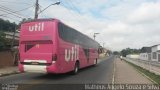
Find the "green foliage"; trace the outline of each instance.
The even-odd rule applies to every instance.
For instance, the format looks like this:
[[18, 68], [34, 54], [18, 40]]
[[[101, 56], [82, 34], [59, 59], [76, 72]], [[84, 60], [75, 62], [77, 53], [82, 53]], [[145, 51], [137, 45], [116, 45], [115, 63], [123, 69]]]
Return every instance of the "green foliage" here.
[[3, 50], [4, 49], [6, 44], [5, 35], [4, 33], [0, 31], [0, 50]]
[[25, 22], [33, 20], [34, 19], [28, 18], [23, 18], [21, 22], [20, 20], [19, 27], [20, 25], [20, 24]]
[[0, 18], [0, 31], [7, 32], [5, 31], [12, 32], [16, 29], [14, 28], [17, 27], [16, 23], [15, 22], [11, 23], [10, 21], [6, 20], [4, 20]]
[[120, 55], [120, 52], [116, 51], [114, 51], [113, 54], [116, 55]]
[[139, 54], [140, 53], [140, 49], [135, 49], [125, 48], [127, 49], [123, 49], [121, 52], [121, 55], [125, 57], [127, 56], [125, 55], [132, 54]]
[[3, 32], [14, 32], [15, 28], [19, 27], [18, 26], [15, 22], [11, 23], [11, 22], [7, 20], [2, 20], [4, 19], [0, 18], [0, 51], [3, 50], [5, 50], [9, 48], [10, 42], [11, 40], [10, 39], [6, 39], [5, 37], [5, 33]]

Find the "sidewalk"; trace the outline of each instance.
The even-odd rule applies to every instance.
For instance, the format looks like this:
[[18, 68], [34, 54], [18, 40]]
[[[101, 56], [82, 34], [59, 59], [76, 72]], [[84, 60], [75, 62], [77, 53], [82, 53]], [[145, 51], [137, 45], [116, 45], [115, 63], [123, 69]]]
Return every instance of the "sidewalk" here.
[[17, 66], [11, 66], [13, 67], [0, 68], [0, 77], [3, 76], [12, 74], [16, 74], [19, 73], [18, 68]]
[[115, 84], [153, 84], [151, 81], [137, 71], [136, 70], [136, 69], [124, 61], [121, 61], [118, 57], [115, 61]]

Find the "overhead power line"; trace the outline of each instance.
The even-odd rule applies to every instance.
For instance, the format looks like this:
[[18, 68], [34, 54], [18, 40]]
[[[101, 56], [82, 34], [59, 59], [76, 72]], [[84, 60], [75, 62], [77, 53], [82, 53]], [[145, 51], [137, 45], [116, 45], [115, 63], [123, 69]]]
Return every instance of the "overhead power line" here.
[[14, 4], [23, 4], [27, 5], [31, 5], [33, 4], [23, 2], [19, 2], [7, 1], [1, 1], [3, 0], [0, 1], [1, 3]]
[[42, 17], [48, 18], [47, 17], [43, 12], [42, 11], [42, 7], [43, 8], [39, 3], [39, 8], [40, 12], [41, 12], [43, 13], [41, 13]]
[[1, 17], [3, 17], [11, 19], [15, 21], [21, 21], [7, 16], [0, 16]]
[[15, 14], [15, 11], [11, 9], [1, 5], [0, 7], [1, 11], [5, 12], [5, 13], [13, 15], [19, 18], [25, 18], [27, 17], [16, 12]]
[[[73, 17], [74, 16], [78, 22], [82, 23], [86, 23], [87, 25], [92, 24], [90, 22], [80, 15], [80, 12], [78, 8], [72, 3], [69, 3], [73, 1], [68, 2], [63, 0], [62, 4], [62, 5], [70, 11]], [[77, 14], [76, 14], [72, 12], [77, 12]], [[83, 20], [79, 19], [82, 18], [83, 18]], [[71, 8], [71, 11], [70, 10]], [[61, 1], [62, 1], [62, 0], [61, 0]]]
[[26, 8], [16, 11], [11, 12], [7, 14], [1, 14], [0, 16], [2, 16], [11, 14], [15, 13], [16, 14], [18, 12], [20, 12], [28, 9], [32, 7], [33, 7], [33, 5], [31, 6]]
[[[6, 13], [9, 14], [10, 14], [9, 12], [5, 10], [2, 10], [4, 9], [0, 7], [1, 11]], [[12, 13], [11, 14], [11, 15], [15, 16], [19, 18], [23, 18], [23, 17], [16, 15]]]
[[69, 3], [72, 7], [72, 8], [78, 12], [80, 15], [80, 10], [72, 3], [73, 2], [69, 0], [70, 2]]

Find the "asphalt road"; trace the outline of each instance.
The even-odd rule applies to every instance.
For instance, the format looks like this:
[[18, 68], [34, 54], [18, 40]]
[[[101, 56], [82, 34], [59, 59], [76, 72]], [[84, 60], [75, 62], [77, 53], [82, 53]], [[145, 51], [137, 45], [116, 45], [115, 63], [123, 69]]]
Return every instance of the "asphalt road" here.
[[[48, 74], [30, 73], [26, 73], [18, 74], [2, 77], [0, 77], [0, 83], [5, 85], [6, 84], [22, 84], [20, 85], [18, 86], [18, 90], [29, 90], [34, 89], [32, 90], [38, 89], [37, 87], [33, 89], [33, 87], [37, 86], [41, 89], [44, 90], [44, 88], [46, 88], [52, 85], [59, 85], [56, 87], [60, 87], [64, 85], [62, 85], [63, 83], [66, 87], [69, 84], [69, 85], [73, 85], [74, 83], [75, 87], [75, 88], [79, 88], [76, 85], [89, 84], [105, 84], [112, 83], [113, 70], [114, 56], [109, 56], [111, 57], [106, 58], [100, 62], [99, 62], [97, 66], [93, 66], [82, 69], [81, 69], [77, 75], [72, 75], [69, 73], [57, 75], [52, 74]], [[66, 90], [68, 88], [65, 88], [65, 89]], [[20, 86], [22, 85], [23, 83], [23, 86]]]

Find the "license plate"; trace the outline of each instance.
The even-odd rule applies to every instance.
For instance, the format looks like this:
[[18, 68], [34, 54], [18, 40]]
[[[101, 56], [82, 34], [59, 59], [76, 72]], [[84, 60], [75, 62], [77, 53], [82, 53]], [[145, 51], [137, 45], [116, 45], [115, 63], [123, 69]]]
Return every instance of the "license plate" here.
[[40, 63], [38, 62], [31, 62], [32, 65], [38, 65]]

